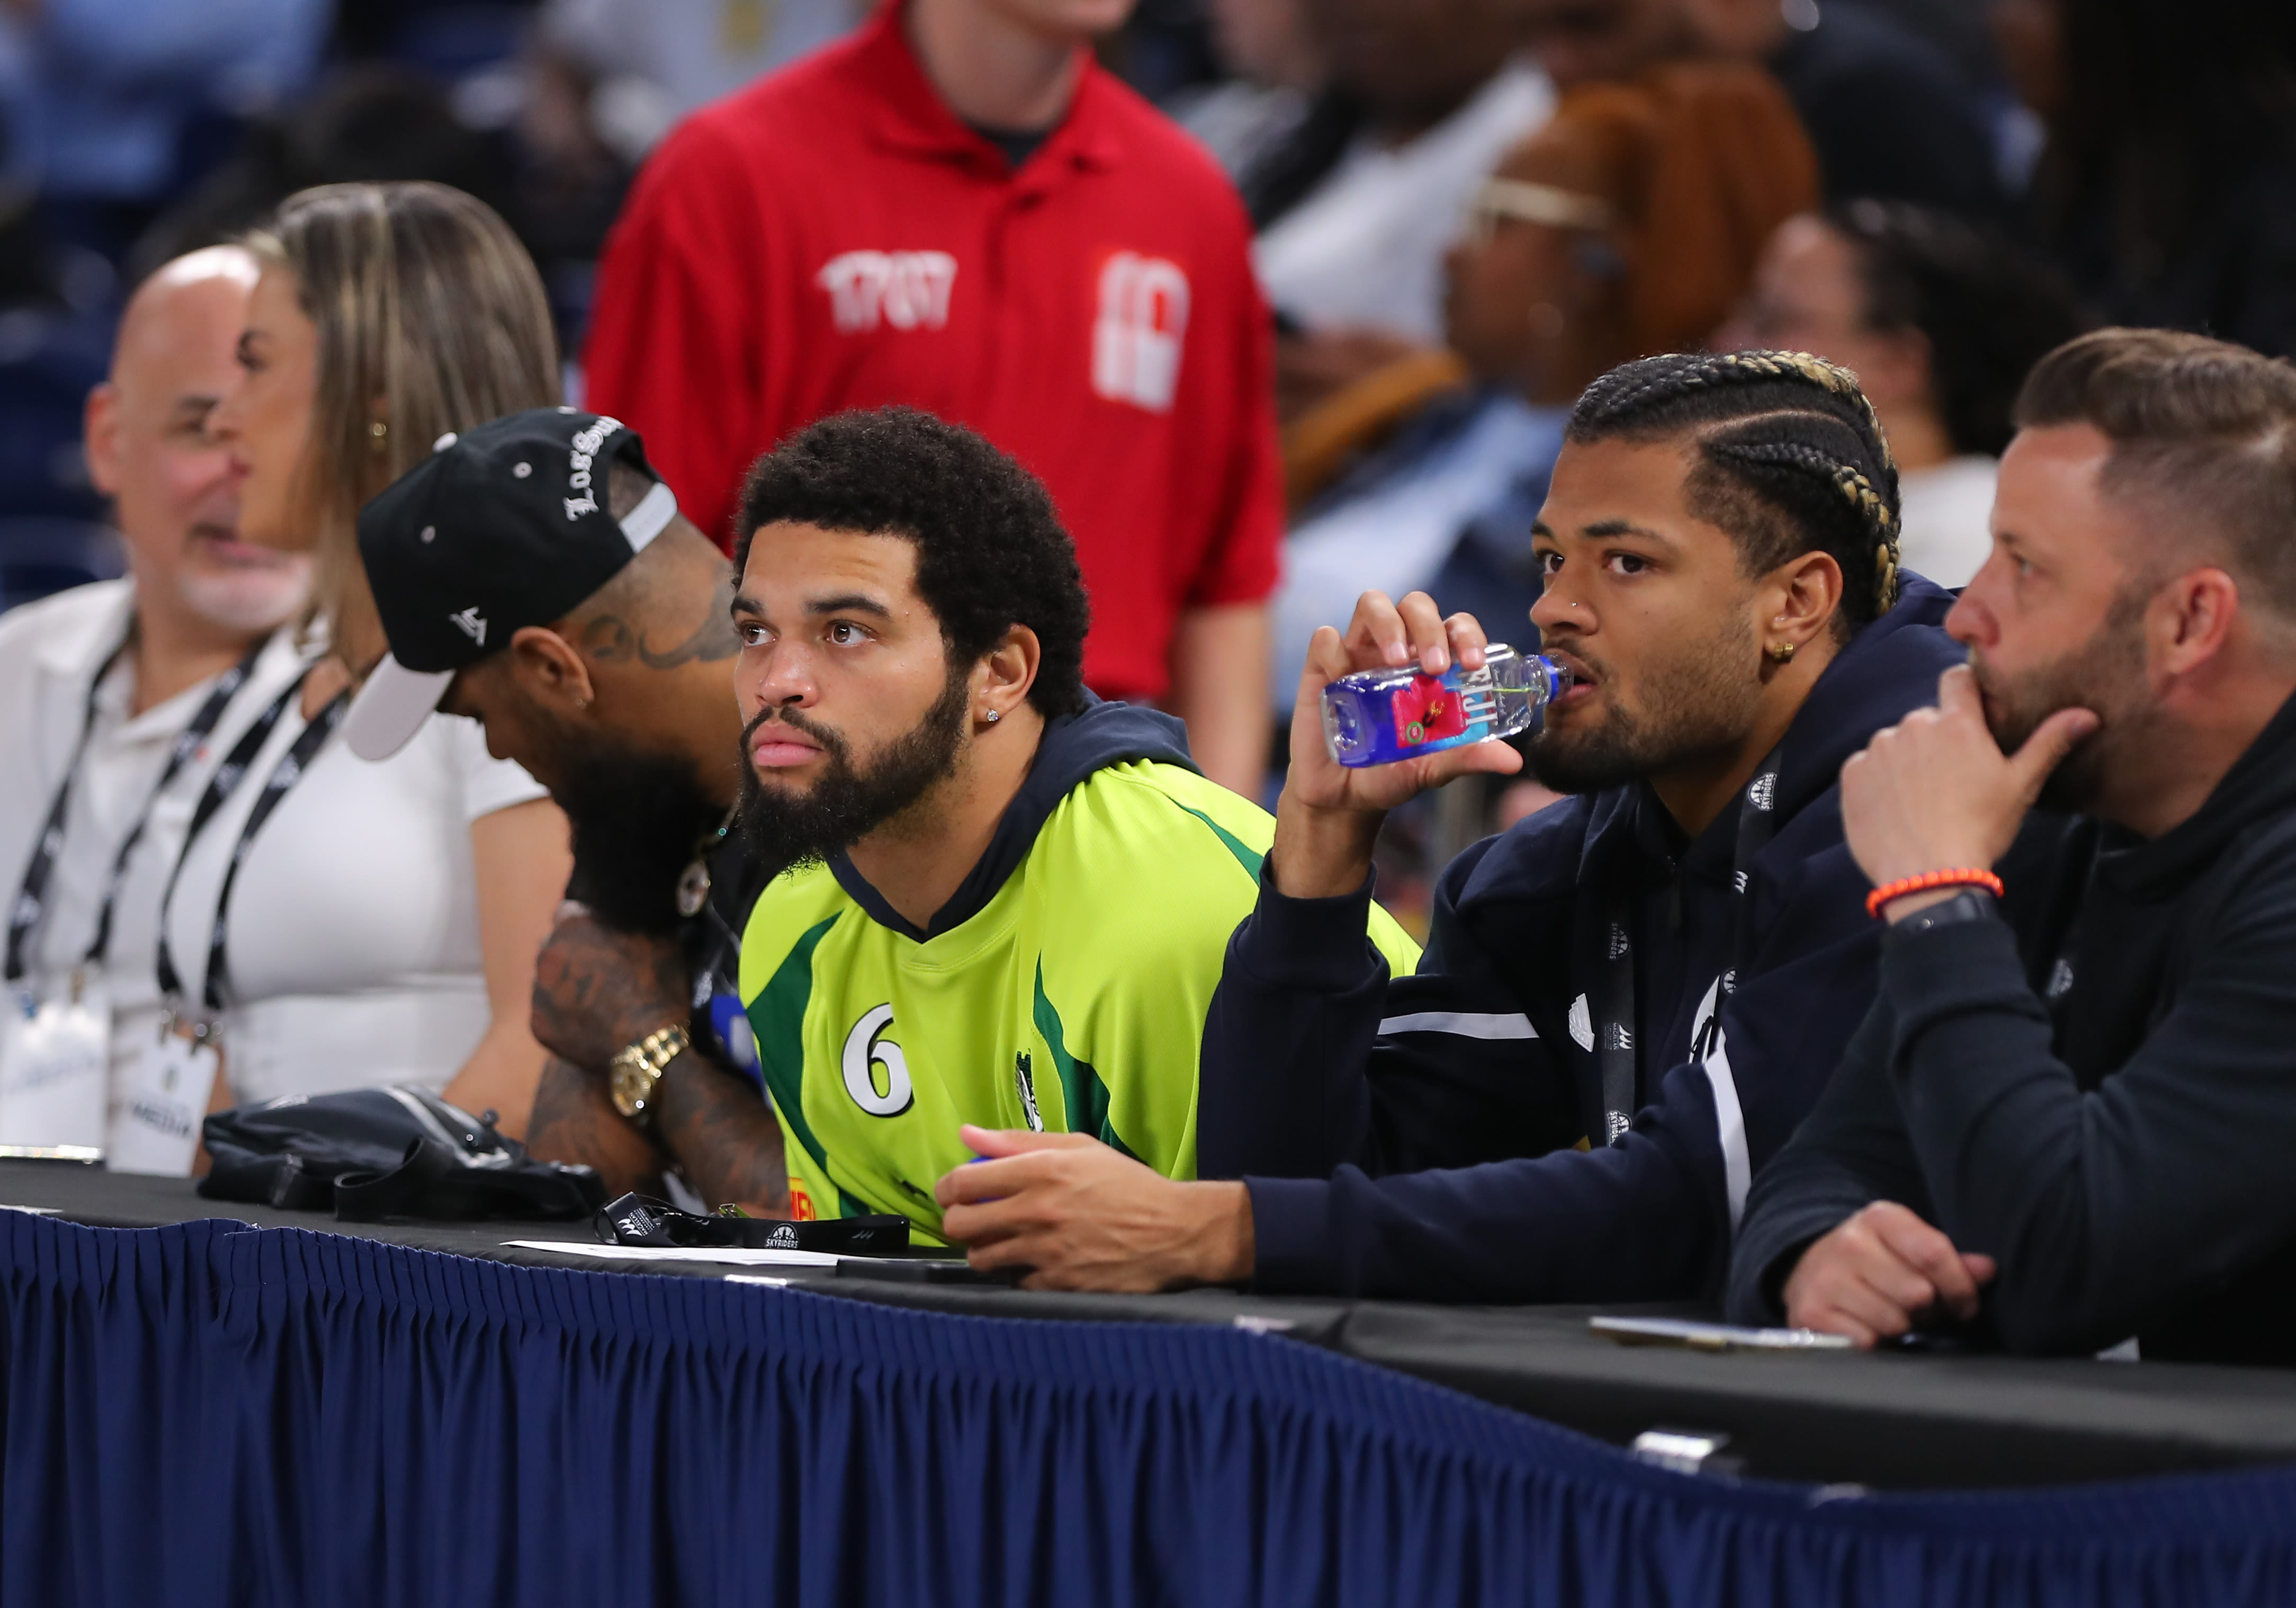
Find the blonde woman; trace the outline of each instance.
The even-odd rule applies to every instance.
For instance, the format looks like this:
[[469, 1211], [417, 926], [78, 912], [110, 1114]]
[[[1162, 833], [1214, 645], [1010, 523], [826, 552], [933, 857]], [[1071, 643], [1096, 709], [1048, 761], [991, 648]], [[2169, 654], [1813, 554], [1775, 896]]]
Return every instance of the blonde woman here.
[[528, 1030], [534, 960], [570, 872], [565, 823], [541, 787], [516, 766], [490, 759], [474, 723], [439, 715], [391, 761], [369, 766], [331, 738], [348, 691], [385, 651], [355, 546], [357, 508], [451, 431], [559, 399], [558, 356], [543, 290], [529, 258], [496, 215], [464, 193], [430, 184], [329, 185], [294, 195], [249, 243], [262, 266], [239, 346], [241, 381], [213, 417], [242, 479], [243, 538], [316, 556], [319, 595], [313, 667], [234, 789], [193, 839], [163, 924], [185, 1008], [217, 1020], [228, 1089], [214, 1103], [388, 1084], [423, 1084], [473, 1112], [495, 1109], [506, 1132], [522, 1133], [545, 1056]]

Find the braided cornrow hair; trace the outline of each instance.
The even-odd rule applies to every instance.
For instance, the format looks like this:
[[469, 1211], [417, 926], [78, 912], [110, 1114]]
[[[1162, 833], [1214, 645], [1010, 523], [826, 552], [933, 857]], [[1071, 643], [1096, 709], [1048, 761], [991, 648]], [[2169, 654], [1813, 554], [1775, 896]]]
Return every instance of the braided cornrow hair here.
[[1840, 619], [1851, 630], [1890, 611], [1898, 590], [1898, 496], [1897, 473], [1877, 417], [1853, 374], [1819, 357], [1799, 352], [1743, 351], [1720, 354], [1674, 354], [1640, 359], [1608, 372], [1585, 391], [1573, 410], [1567, 438], [1578, 443], [1616, 439], [1651, 440], [1695, 434], [1702, 460], [1687, 488], [1693, 509], [1738, 538], [1747, 572], [1759, 574], [1813, 548], [1831, 554], [1842, 570], [1846, 585]]

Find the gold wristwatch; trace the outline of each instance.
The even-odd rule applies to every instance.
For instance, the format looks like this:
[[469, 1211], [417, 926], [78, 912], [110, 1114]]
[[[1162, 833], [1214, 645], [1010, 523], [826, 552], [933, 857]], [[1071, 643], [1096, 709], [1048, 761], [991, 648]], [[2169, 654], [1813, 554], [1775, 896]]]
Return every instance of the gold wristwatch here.
[[674, 1025], [658, 1030], [617, 1053], [610, 1061], [610, 1088], [615, 1107], [621, 1115], [645, 1127], [651, 1127], [652, 1098], [657, 1085], [673, 1059], [690, 1047], [691, 1039], [685, 1025]]

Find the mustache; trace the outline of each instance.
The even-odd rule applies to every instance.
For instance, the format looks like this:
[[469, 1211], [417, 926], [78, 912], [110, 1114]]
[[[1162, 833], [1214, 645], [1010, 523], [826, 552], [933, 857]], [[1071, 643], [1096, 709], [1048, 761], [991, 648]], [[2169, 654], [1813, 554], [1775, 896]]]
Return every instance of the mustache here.
[[767, 725], [776, 722], [818, 742], [832, 759], [842, 759], [848, 757], [849, 746], [840, 734], [827, 726], [815, 723], [793, 709], [768, 705], [745, 724], [742, 733], [742, 751], [746, 759], [757, 733]]
[[1552, 657], [1566, 657], [1584, 669], [1585, 674], [1573, 674], [1576, 679], [1592, 684], [1598, 684], [1609, 678], [1610, 668], [1604, 660], [1585, 650], [1577, 634], [1555, 630], [1543, 633], [1539, 651]]

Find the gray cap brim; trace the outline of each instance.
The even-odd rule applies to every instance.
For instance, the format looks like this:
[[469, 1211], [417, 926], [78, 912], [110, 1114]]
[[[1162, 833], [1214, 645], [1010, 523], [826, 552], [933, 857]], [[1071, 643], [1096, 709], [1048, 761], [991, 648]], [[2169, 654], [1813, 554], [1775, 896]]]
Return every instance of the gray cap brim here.
[[350, 751], [364, 761], [381, 761], [400, 751], [437, 709], [455, 675], [455, 671], [420, 672], [407, 669], [388, 656], [377, 665], [356, 697], [344, 720], [344, 738]]

